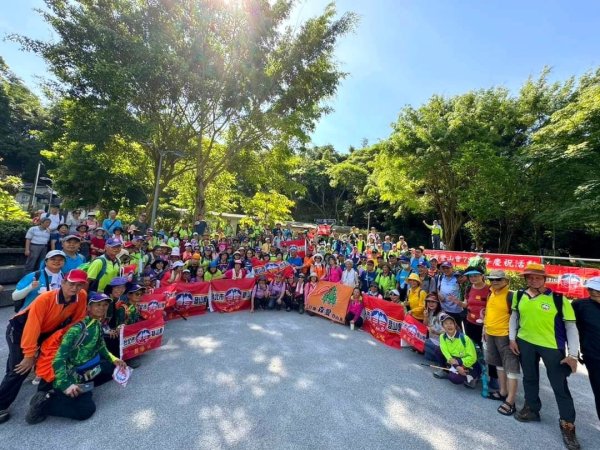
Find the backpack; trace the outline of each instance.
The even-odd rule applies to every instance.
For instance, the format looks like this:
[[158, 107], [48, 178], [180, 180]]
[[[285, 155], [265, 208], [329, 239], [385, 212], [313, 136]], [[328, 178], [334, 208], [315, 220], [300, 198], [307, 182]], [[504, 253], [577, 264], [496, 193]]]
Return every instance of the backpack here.
[[[39, 281], [42, 275], [45, 277], [47, 290], [50, 286], [50, 284], [48, 276], [45, 270], [38, 270], [36, 273], [35, 271], [34, 278]], [[24, 303], [27, 297], [24, 297], [26, 298], [16, 301], [14, 301], [14, 309], [15, 313], [18, 313], [23, 306]]]
[[[97, 291], [100, 279], [106, 274], [107, 268], [107, 261], [104, 255], [97, 258], [97, 259], [101, 260], [102, 267], [96, 279], [90, 281], [88, 292], [95, 292]], [[79, 268], [87, 273], [93, 261], [92, 262], [88, 262], [80, 266]]]

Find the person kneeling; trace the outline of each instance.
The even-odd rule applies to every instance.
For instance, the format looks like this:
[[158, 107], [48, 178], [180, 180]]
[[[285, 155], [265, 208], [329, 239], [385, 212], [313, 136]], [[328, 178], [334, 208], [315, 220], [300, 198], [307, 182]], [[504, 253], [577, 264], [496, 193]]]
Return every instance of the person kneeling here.
[[99, 293], [91, 296], [88, 303], [88, 315], [80, 322], [71, 327], [65, 334], [60, 345], [52, 364], [55, 376], [52, 384], [48, 383], [40, 384], [39, 389], [30, 402], [30, 409], [25, 420], [30, 424], [34, 424], [44, 421], [47, 416], [65, 417], [77, 420], [86, 420], [94, 414], [96, 406], [92, 398], [92, 392], [94, 385], [99, 385], [110, 380], [115, 366], [126, 368], [126, 363], [110, 353], [107, 348], [103, 337], [102, 322], [106, 315], [110, 300], [107, 295]]
[[[477, 353], [473, 341], [467, 336], [460, 332], [455, 320], [451, 315], [444, 314], [439, 317], [445, 332], [440, 338], [440, 349], [445, 358], [449, 368], [445, 370], [441, 370], [434, 373], [435, 378], [447, 378], [455, 384], [464, 384], [465, 386], [474, 389], [481, 374], [481, 369], [477, 362]], [[441, 372], [447, 372], [443, 376]]]

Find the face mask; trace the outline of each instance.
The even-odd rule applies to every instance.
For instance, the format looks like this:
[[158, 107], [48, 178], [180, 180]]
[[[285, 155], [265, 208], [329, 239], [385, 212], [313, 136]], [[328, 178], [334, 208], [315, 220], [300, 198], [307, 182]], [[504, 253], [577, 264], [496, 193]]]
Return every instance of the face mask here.
[[403, 269], [407, 269], [409, 266], [409, 264], [401, 264], [401, 265]]

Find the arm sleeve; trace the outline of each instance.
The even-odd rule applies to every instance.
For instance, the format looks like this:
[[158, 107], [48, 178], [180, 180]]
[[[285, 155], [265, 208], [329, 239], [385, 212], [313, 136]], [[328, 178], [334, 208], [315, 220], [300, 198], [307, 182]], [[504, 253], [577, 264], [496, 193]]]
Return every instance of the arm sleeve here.
[[12, 296], [13, 301], [23, 300], [33, 289], [31, 285], [35, 272], [31, 273], [26, 275], [18, 282], [16, 286], [15, 291], [13, 291]]
[[38, 298], [37, 301], [34, 301], [29, 308], [28, 315], [21, 340], [21, 347], [25, 357], [34, 357], [38, 347], [38, 340], [41, 333], [41, 326], [47, 307], [47, 301], [42, 301], [49, 297]]
[[443, 335], [441, 335], [440, 338], [440, 349], [446, 361], [449, 361], [452, 357], [447, 346], [446, 340], [445, 340]]
[[579, 334], [575, 322], [571, 321], [566, 321], [565, 324], [567, 338], [568, 354], [572, 356], [577, 357], [580, 349]]
[[27, 232], [25, 237], [27, 240], [31, 240], [33, 237], [33, 231], [34, 227], [30, 227]]
[[62, 392], [63, 391], [76, 382], [69, 374], [67, 363], [75, 340], [81, 331], [81, 327], [71, 327], [67, 332], [63, 338], [52, 364], [55, 375], [54, 386]]
[[519, 326], [518, 313], [514, 310], [513, 310], [510, 316], [509, 325], [509, 340], [513, 340], [512, 341], [516, 340], [518, 330]]
[[418, 305], [414, 308], [412, 309], [413, 315], [416, 315], [420, 317], [423, 316], [425, 307], [425, 299], [427, 294], [425, 291], [421, 290], [419, 291], [418, 300], [419, 300]]

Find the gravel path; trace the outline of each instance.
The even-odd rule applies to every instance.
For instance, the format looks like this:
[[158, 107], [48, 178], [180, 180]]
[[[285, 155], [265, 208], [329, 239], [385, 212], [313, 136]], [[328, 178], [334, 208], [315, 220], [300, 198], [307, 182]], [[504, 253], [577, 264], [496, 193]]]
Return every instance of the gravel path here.
[[[364, 332], [355, 331], [319, 318], [283, 312], [212, 314], [168, 323], [161, 348], [144, 356], [141, 367], [135, 371], [129, 385], [124, 389], [113, 383], [98, 388], [94, 395], [99, 410], [91, 419], [81, 423], [59, 418], [49, 418], [41, 424], [29, 426], [25, 423], [26, 405], [35, 388], [27, 383], [11, 410], [13, 417], [0, 427], [0, 449], [6, 449], [243, 449], [480, 449], [563, 449], [557, 422], [558, 412], [549, 384], [544, 374], [541, 392], [543, 407], [541, 423], [521, 424], [512, 418], [500, 416], [495, 410], [500, 403], [480, 398], [479, 393], [432, 377], [430, 369], [419, 365], [423, 358], [407, 350], [398, 351], [377, 342]], [[581, 370], [569, 380], [578, 413], [578, 435], [583, 448], [600, 449], [600, 427], [585, 369]], [[11, 313], [10, 307], [0, 309], [0, 322], [5, 324]], [[0, 343], [0, 361], [4, 365], [7, 352], [4, 339]]]

